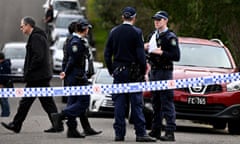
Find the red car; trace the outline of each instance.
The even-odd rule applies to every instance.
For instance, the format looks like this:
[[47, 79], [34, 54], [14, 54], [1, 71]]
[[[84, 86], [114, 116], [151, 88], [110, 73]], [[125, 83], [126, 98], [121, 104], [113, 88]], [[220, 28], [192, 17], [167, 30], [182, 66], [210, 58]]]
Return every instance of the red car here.
[[[228, 126], [228, 132], [232, 134], [240, 134], [240, 81], [236, 81], [236, 82], [192, 87], [177, 89], [174, 90], [174, 99], [177, 119], [186, 119], [209, 124], [218, 129], [224, 129]], [[215, 75], [235, 73], [239, 71], [235, 63], [231, 54], [228, 49], [220, 40], [216, 39], [209, 40], [196, 38], [191, 38], [179, 37], [179, 45], [181, 52], [181, 57], [180, 61], [174, 63], [174, 79], [178, 79], [209, 76]], [[151, 124], [152, 113], [151, 102], [151, 92], [144, 92], [145, 108], [144, 110], [148, 128]]]

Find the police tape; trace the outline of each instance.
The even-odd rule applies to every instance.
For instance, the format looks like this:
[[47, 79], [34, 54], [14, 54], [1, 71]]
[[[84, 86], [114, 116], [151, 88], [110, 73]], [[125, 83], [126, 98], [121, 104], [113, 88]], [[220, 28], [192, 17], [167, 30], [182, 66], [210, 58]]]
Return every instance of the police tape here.
[[43, 97], [66, 96], [76, 96], [80, 95], [103, 94], [109, 94], [130, 93], [146, 91], [155, 91], [160, 90], [175, 89], [191, 87], [197, 86], [210, 85], [217, 84], [228, 83], [240, 80], [240, 73], [232, 73], [230, 74], [224, 74], [211, 76], [191, 78], [184, 79], [168, 80], [157, 81], [143, 82], [125, 83], [117, 84], [100, 84], [84, 86], [79, 86], [53, 87], [49, 87], [27, 88], [4, 88], [0, 89], [0, 97]]

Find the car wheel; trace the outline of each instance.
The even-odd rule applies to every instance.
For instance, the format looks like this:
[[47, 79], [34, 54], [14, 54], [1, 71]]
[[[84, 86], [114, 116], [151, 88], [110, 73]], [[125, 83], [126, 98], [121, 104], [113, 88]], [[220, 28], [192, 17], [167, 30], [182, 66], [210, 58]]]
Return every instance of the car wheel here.
[[228, 132], [231, 134], [240, 134], [240, 120], [232, 120], [228, 122]]
[[212, 124], [214, 129], [225, 129], [226, 128], [226, 124], [228, 123], [221, 121], [220, 122], [216, 122]]

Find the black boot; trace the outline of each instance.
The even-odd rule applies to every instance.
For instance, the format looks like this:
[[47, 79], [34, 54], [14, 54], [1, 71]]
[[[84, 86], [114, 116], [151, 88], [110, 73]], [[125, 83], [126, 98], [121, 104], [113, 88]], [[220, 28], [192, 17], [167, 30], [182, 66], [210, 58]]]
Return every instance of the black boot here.
[[11, 122], [12, 123], [7, 124], [3, 122], [2, 123], [1, 122], [2, 126], [9, 130], [10, 130], [16, 133], [19, 133], [21, 129], [21, 126], [19, 126]]
[[143, 135], [145, 136], [137, 136], [136, 138], [136, 142], [156, 142], [156, 139], [151, 137], [147, 135]]
[[96, 131], [93, 129], [91, 128], [87, 128], [89, 129], [84, 129], [84, 134], [87, 136], [96, 135], [102, 133], [102, 131]]
[[80, 134], [77, 130], [76, 128], [69, 128], [67, 132], [67, 137], [70, 138], [85, 138], [85, 135]]
[[62, 112], [60, 113], [53, 113], [51, 114], [51, 118], [53, 126], [53, 128], [57, 131], [63, 131], [64, 129], [62, 120], [66, 119], [65, 118], [65, 116]]
[[161, 134], [161, 130], [160, 129], [158, 130], [152, 130], [149, 132], [149, 136], [153, 137], [157, 139], [160, 139]]
[[59, 129], [54, 129], [56, 128], [52, 127], [46, 130], [44, 130], [44, 132], [49, 133], [56, 133], [64, 131], [64, 129], [63, 124], [60, 128], [59, 126]]
[[175, 139], [174, 132], [170, 131], [166, 131], [165, 135], [164, 136], [160, 136], [160, 140], [163, 141], [175, 141]]
[[91, 127], [87, 116], [85, 112], [84, 114], [83, 114], [79, 116], [82, 127], [84, 131], [83, 134], [87, 136], [96, 135], [102, 133], [102, 131], [96, 131], [93, 129]]

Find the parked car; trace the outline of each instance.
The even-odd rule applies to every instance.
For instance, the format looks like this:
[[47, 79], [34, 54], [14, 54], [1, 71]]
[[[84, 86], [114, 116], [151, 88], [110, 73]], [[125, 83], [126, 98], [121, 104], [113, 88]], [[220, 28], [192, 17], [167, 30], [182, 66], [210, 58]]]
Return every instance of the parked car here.
[[[62, 69], [63, 53], [63, 46], [66, 39], [66, 37], [59, 37], [56, 41], [50, 48], [52, 59], [52, 65], [53, 71], [58, 72], [60, 72]], [[98, 68], [102, 68], [103, 67], [103, 63], [102, 62], [94, 61], [93, 64], [94, 68], [94, 72], [96, 72]]]
[[52, 24], [51, 29], [50, 27], [51, 31], [51, 40], [53, 44], [57, 39], [59, 37], [65, 37], [69, 34], [68, 27], [69, 25], [72, 21], [84, 19], [84, 16], [78, 12], [76, 11], [63, 11], [59, 13], [56, 18]]
[[26, 47], [25, 49], [26, 43], [24, 42], [8, 42], [10, 43], [5, 43], [2, 49], [2, 51], [5, 55], [5, 58], [11, 60], [11, 69], [12, 75], [13, 80], [23, 80], [23, 71], [25, 58], [26, 52]]
[[62, 70], [62, 66], [63, 54], [63, 46], [66, 39], [66, 37], [59, 37], [54, 44], [50, 47], [52, 59], [52, 65], [53, 71], [57, 71], [58, 72]]
[[49, 6], [50, 3], [53, 7], [54, 14], [54, 18], [56, 18], [57, 14], [61, 11], [69, 10], [73, 10], [77, 11], [81, 13], [83, 13], [83, 12], [85, 9], [85, 7], [80, 5], [80, 4], [79, 0], [46, 0], [46, 1], [43, 5], [44, 11], [46, 12]]
[[[218, 129], [224, 129], [228, 126], [228, 132], [232, 134], [240, 133], [240, 81], [230, 83], [226, 83], [200, 86], [177, 89], [174, 90], [174, 100], [176, 112], [177, 119], [185, 119], [192, 120], [198, 122], [209, 124]], [[174, 63], [174, 79], [180, 79], [209, 76], [217, 75], [222, 74], [228, 74], [238, 72], [238, 69], [231, 54], [228, 49], [220, 40], [216, 39], [209, 40], [196, 38], [187, 38], [179, 37], [179, 44], [181, 52], [181, 57], [180, 61]], [[151, 92], [144, 92], [145, 112], [146, 119], [149, 126], [151, 125], [152, 112], [151, 101]]]
[[[112, 98], [111, 94], [92, 94], [91, 96], [89, 108], [88, 114], [91, 115], [95, 115], [102, 114], [113, 115], [114, 109]], [[93, 77], [92, 85], [93, 84], [112, 84], [113, 82], [113, 77], [109, 75], [108, 70], [105, 68], [101, 68], [103, 69], [99, 69], [97, 72]]]

